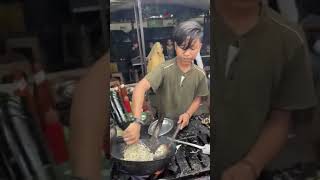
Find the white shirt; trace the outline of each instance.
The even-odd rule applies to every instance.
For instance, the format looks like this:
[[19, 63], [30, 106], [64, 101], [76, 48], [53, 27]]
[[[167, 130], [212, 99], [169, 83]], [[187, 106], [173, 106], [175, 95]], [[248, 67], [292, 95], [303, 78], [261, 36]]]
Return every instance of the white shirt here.
[[204, 68], [202, 60], [200, 53], [201, 52], [199, 52], [196, 57], [196, 61], [198, 66], [202, 69]]

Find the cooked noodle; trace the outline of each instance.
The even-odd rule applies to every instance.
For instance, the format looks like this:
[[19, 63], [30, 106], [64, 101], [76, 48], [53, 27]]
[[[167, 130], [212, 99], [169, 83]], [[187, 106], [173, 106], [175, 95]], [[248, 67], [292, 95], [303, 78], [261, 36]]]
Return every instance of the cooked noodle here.
[[129, 145], [125, 148], [124, 153], [124, 160], [129, 161], [152, 161], [154, 156], [153, 153], [152, 154], [149, 148], [148, 148], [144, 145], [140, 143], [135, 144]]
[[154, 157], [160, 157], [164, 156], [167, 149], [167, 145], [163, 144], [159, 146], [155, 152]]
[[154, 154], [152, 153], [150, 149], [143, 144], [142, 143], [138, 143], [136, 144], [128, 145], [124, 150], [123, 154], [124, 158], [123, 159], [127, 161], [153, 161], [153, 160], [158, 158], [164, 156], [166, 151], [166, 145], [163, 145], [165, 144], [159, 146]]

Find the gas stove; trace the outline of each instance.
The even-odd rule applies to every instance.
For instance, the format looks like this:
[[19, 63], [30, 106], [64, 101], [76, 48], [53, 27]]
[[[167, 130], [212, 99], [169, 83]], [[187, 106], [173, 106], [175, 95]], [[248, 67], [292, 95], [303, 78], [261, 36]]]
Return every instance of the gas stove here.
[[[112, 167], [112, 173], [111, 175], [112, 179], [123, 180], [135, 180], [164, 179], [168, 180], [179, 179], [210, 179], [210, 156], [203, 154], [201, 150], [190, 146], [182, 145], [178, 145], [178, 149], [176, 155], [172, 158], [171, 162], [166, 169], [162, 171], [149, 176], [131, 176], [127, 174], [117, 171], [117, 168], [114, 164]], [[176, 139], [183, 141], [192, 143], [203, 146], [205, 144], [210, 144], [210, 129], [206, 125], [202, 124], [201, 120], [202, 120], [210, 115], [205, 114], [193, 117], [190, 121], [189, 125], [184, 129], [180, 131]]]

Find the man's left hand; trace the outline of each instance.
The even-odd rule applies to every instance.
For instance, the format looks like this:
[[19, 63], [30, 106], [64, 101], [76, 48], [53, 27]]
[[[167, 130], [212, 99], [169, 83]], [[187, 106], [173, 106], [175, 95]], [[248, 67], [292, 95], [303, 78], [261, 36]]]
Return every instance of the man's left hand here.
[[182, 129], [187, 126], [188, 126], [190, 118], [190, 115], [187, 113], [183, 113], [185, 114], [181, 114], [179, 117], [178, 125], [179, 124], [181, 124], [181, 129]]
[[235, 164], [229, 168], [224, 171], [222, 176], [222, 180], [256, 180], [255, 173], [249, 165], [244, 162], [240, 161], [239, 162]]

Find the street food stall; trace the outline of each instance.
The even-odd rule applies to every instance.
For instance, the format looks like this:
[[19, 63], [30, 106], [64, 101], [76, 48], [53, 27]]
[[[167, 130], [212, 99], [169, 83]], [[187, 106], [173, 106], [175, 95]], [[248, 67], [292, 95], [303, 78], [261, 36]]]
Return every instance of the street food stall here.
[[[110, 29], [111, 33], [110, 60], [112, 64], [109, 100], [111, 109], [110, 115], [111, 157], [111, 179], [157, 179], [161, 178], [168, 179], [193, 178], [202, 177], [208, 180], [210, 171], [210, 149], [203, 150], [204, 146], [210, 148], [210, 126], [209, 103], [204, 101], [196, 114], [191, 118], [188, 126], [179, 131], [177, 125], [178, 117], [168, 114], [163, 119], [159, 112], [159, 100], [154, 92], [149, 91], [145, 95], [141, 119], [142, 123], [140, 134], [140, 142], [132, 145], [126, 145], [121, 138], [124, 130], [134, 121], [131, 107], [132, 103], [132, 94], [136, 84], [154, 67], [174, 57], [175, 52], [172, 39], [173, 30], [175, 26], [184, 21], [191, 20], [198, 22], [203, 28], [204, 35], [201, 53], [203, 68], [209, 78], [210, 46], [209, 36], [210, 18], [210, 0], [197, 1], [183, 0], [160, 1], [152, 0], [132, 0], [116, 1], [110, 0]], [[159, 146], [153, 151], [150, 145], [154, 132], [158, 132]], [[176, 135], [175, 139], [192, 144], [188, 145], [175, 142], [170, 143], [168, 138]]]

